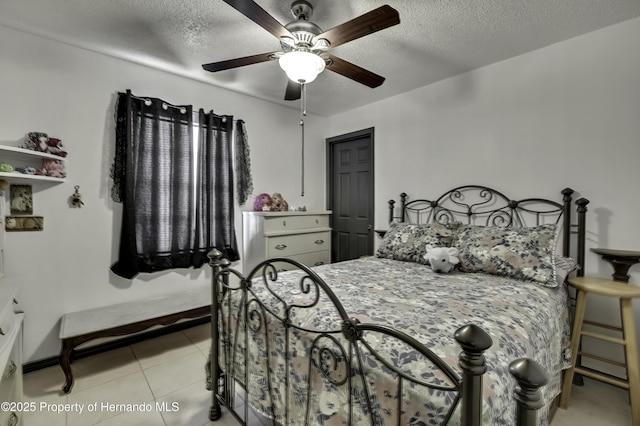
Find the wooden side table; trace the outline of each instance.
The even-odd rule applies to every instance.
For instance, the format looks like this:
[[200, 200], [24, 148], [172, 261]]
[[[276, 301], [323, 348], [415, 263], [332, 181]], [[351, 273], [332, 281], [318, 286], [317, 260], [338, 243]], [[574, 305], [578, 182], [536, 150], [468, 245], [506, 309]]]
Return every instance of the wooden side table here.
[[628, 271], [630, 267], [637, 263], [640, 263], [640, 251], [619, 250], [603, 248], [593, 248], [590, 250], [602, 256], [602, 258], [612, 264], [614, 268], [613, 278], [615, 281], [628, 282], [629, 278]]

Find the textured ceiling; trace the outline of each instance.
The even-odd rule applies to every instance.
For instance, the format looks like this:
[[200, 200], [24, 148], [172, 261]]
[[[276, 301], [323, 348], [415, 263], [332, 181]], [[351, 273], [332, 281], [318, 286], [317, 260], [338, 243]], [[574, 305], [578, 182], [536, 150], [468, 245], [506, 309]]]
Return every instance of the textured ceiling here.
[[[310, 0], [315, 10], [311, 19], [325, 31], [387, 3], [399, 12], [401, 24], [332, 49], [333, 54], [387, 78], [382, 86], [372, 89], [329, 71], [323, 72], [308, 88], [308, 111], [319, 115], [328, 116], [401, 93], [474, 69], [617, 23], [640, 16], [640, 0]], [[276, 62], [267, 62], [212, 74], [202, 70], [200, 64], [279, 50], [279, 40], [221, 0], [0, 0], [0, 25], [43, 36], [94, 51], [155, 67], [260, 98], [297, 108], [299, 102], [283, 101], [287, 78]], [[256, 0], [258, 4], [283, 24], [293, 20], [289, 0]]]

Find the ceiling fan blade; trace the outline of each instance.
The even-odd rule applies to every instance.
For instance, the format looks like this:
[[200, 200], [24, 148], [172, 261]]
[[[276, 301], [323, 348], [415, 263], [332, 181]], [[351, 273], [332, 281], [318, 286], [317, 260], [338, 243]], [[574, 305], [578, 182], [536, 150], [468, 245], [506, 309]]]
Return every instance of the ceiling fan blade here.
[[326, 54], [322, 56], [330, 59], [329, 64], [327, 64], [326, 69], [328, 69], [369, 87], [374, 88], [380, 86], [385, 80], [385, 78], [349, 62], [330, 54]]
[[332, 48], [348, 42], [398, 24], [400, 23], [399, 13], [389, 5], [384, 5], [380, 7], [317, 35], [313, 40], [325, 39], [329, 41]]
[[287, 79], [287, 85], [284, 99], [287, 100], [297, 100], [301, 98], [301, 91], [302, 85], [289, 79]]
[[285, 37], [294, 38], [290, 31], [288, 30], [272, 16], [252, 0], [222, 0], [253, 21], [278, 38]]
[[215, 72], [235, 68], [245, 66], [268, 61], [274, 59], [279, 52], [269, 52], [245, 57], [222, 61], [205, 64], [201, 65], [206, 71]]

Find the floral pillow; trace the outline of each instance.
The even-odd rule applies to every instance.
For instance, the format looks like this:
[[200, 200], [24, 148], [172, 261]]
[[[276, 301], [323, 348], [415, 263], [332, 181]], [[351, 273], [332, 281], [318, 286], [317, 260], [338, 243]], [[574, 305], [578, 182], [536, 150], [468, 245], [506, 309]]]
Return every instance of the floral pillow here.
[[460, 227], [453, 245], [459, 250], [460, 270], [466, 272], [480, 272], [509, 277], [520, 280], [540, 282], [549, 287], [557, 287], [556, 274], [555, 255], [557, 236], [557, 226], [553, 224], [533, 227], [511, 228], [492, 226], [483, 227], [479, 226], [467, 225]]
[[391, 228], [385, 235], [378, 248], [376, 256], [378, 257], [424, 264], [429, 264], [423, 257], [426, 252], [426, 245], [430, 244], [434, 247], [442, 247], [451, 246], [456, 231], [460, 224], [459, 222], [455, 222], [443, 224], [438, 223], [422, 224], [398, 223], [396, 222], [391, 224]]
[[565, 281], [569, 274], [575, 270], [579, 268], [576, 260], [570, 257], [566, 257], [558, 256], [555, 261], [556, 271], [556, 280], [558, 285], [562, 285]]

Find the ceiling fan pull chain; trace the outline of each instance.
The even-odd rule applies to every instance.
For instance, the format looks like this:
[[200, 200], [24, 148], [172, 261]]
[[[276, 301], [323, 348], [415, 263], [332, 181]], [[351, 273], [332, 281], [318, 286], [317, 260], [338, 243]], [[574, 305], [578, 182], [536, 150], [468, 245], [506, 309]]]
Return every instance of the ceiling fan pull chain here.
[[306, 116], [306, 84], [301, 83], [301, 114], [300, 118], [301, 134], [301, 196], [304, 196], [305, 172], [305, 143], [304, 120], [304, 116]]

